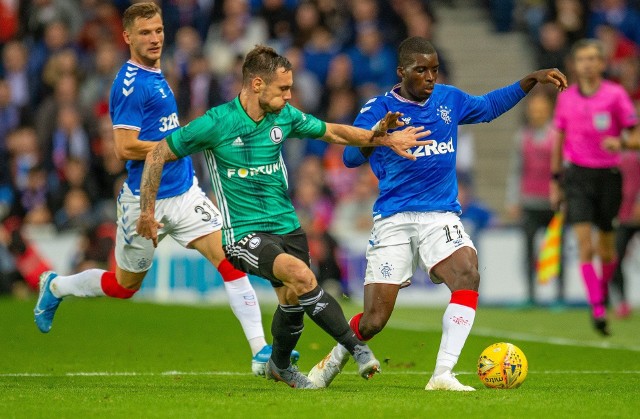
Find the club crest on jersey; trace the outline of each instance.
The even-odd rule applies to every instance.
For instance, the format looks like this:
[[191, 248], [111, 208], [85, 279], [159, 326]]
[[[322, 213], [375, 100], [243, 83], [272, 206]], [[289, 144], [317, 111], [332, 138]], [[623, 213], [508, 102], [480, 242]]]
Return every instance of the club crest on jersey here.
[[452, 110], [445, 105], [442, 105], [438, 107], [437, 112], [437, 113], [446, 124], [450, 124], [452, 121], [450, 114]]
[[273, 126], [270, 132], [270, 137], [271, 141], [275, 144], [278, 144], [283, 141], [284, 137], [283, 133], [280, 127], [276, 126]]

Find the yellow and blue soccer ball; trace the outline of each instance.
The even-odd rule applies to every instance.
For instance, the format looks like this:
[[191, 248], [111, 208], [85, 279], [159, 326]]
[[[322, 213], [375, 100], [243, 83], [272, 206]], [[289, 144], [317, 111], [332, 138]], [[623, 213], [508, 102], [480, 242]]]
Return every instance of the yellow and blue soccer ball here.
[[478, 361], [478, 367], [477, 372], [480, 379], [486, 387], [501, 389], [510, 389], [519, 387], [524, 381], [527, 375], [528, 369], [528, 362], [523, 352], [516, 346], [510, 343], [503, 342], [496, 343], [486, 348], [481, 354]]

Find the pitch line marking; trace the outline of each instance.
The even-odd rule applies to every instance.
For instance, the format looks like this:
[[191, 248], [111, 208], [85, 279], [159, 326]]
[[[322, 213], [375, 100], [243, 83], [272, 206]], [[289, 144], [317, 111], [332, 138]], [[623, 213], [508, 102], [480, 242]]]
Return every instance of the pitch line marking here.
[[[138, 372], [97, 372], [72, 372], [56, 374], [54, 373], [4, 373], [0, 374], [0, 379], [5, 377], [28, 378], [33, 377], [37, 378], [42, 377], [130, 377], [134, 376], [147, 377], [176, 376], [253, 376], [252, 373], [224, 371], [204, 371], [200, 372], [194, 371]], [[636, 375], [640, 374], [640, 370], [623, 370], [619, 371], [611, 370], [543, 370], [541, 371], [529, 370], [528, 374], [555, 375], [567, 374], [576, 375], [588, 375], [619, 374]], [[383, 367], [382, 375], [430, 375], [432, 371], [385, 371]], [[475, 375], [476, 371], [464, 371], [455, 373], [459, 375]]]
[[[487, 337], [492, 337], [499, 336], [511, 340], [516, 340], [565, 346], [587, 347], [594, 348], [603, 349], [626, 350], [636, 352], [640, 352], [640, 346], [617, 344], [604, 341], [584, 341], [573, 339], [558, 337], [547, 337], [534, 334], [506, 331], [497, 329], [478, 327], [471, 328], [471, 335]], [[388, 327], [401, 330], [412, 331], [438, 332], [440, 329], [411, 322], [406, 322], [390, 321]]]

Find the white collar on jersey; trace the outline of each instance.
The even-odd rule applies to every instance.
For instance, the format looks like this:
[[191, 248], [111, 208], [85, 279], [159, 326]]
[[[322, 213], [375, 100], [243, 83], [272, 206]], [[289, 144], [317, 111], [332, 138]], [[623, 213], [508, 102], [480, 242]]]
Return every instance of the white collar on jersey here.
[[390, 93], [393, 97], [402, 102], [414, 104], [421, 106], [424, 106], [429, 101], [430, 97], [421, 102], [419, 102], [413, 101], [403, 97], [397, 93], [396, 94], [396, 90], [399, 90], [401, 83], [397, 83], [390, 91]]
[[127, 64], [135, 66], [144, 70], [156, 73], [160, 73], [162, 72], [160, 68], [158, 68], [148, 67], [136, 62], [129, 60], [128, 59]]

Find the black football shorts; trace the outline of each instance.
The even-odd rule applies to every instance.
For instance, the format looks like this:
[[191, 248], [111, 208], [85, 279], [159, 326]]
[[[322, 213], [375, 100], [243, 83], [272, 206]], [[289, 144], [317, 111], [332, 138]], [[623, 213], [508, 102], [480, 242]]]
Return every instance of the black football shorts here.
[[590, 222], [604, 232], [613, 231], [613, 221], [617, 216], [622, 200], [622, 177], [618, 168], [587, 168], [574, 165], [570, 165], [564, 172], [563, 184], [567, 206], [567, 223], [572, 224], [586, 222]]
[[248, 273], [268, 279], [274, 288], [285, 285], [273, 275], [273, 267], [276, 257], [282, 253], [289, 254], [303, 261], [306, 265], [310, 267], [310, 254], [306, 235], [301, 227], [290, 233], [282, 235], [258, 232], [249, 234], [236, 242], [226, 245], [224, 249], [227, 257], [234, 267]]

